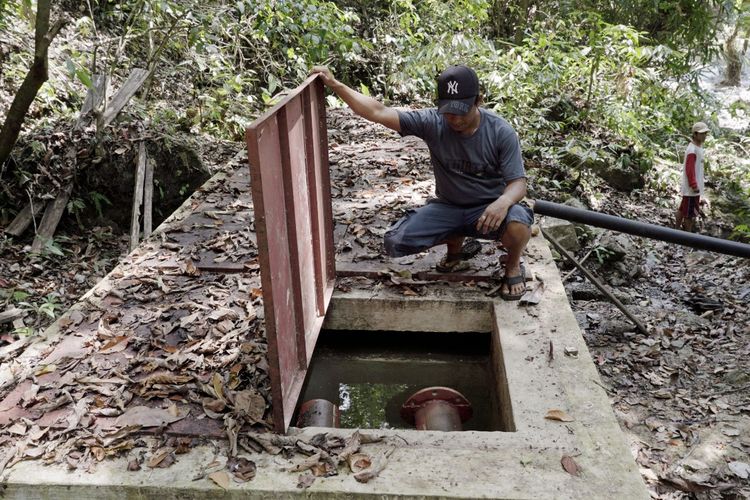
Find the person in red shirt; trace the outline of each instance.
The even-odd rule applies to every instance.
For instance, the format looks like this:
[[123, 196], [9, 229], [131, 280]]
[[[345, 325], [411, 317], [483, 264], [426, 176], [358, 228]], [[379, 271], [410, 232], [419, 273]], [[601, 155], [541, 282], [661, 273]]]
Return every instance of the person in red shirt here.
[[696, 122], [692, 127], [692, 138], [686, 149], [681, 184], [681, 202], [676, 214], [676, 228], [691, 232], [693, 231], [696, 218], [701, 213], [700, 209], [701, 205], [706, 203], [706, 200], [701, 200], [701, 196], [704, 196], [704, 169], [703, 165], [704, 151], [703, 146], [710, 128], [703, 122]]

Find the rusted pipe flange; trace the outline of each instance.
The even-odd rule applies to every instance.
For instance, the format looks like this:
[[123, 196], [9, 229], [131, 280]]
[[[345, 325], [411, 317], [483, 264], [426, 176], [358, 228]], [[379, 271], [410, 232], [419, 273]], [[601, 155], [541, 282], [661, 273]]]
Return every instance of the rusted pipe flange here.
[[333, 403], [325, 399], [312, 399], [305, 402], [300, 406], [296, 423], [297, 427], [327, 427], [338, 428], [340, 424], [340, 415], [339, 408]]
[[404, 420], [414, 425], [419, 430], [432, 430], [453, 431], [462, 430], [461, 424], [469, 420], [474, 413], [471, 404], [459, 391], [446, 387], [428, 387], [413, 394], [402, 406], [401, 415]]

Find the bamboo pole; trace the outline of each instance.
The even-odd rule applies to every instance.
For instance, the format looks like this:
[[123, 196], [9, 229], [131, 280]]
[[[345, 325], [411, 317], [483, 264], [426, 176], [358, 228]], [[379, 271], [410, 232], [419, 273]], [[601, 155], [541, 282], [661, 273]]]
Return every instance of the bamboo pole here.
[[557, 240], [542, 229], [541, 231], [544, 236], [556, 249], [559, 253], [569, 260], [610, 300], [621, 312], [637, 326], [638, 330], [647, 335], [648, 331], [644, 325], [597, 279], [594, 275], [580, 264]]
[[143, 225], [143, 236], [145, 240], [152, 233], [153, 223], [152, 211], [153, 197], [153, 171], [154, 167], [153, 163], [153, 159], [146, 159], [146, 166], [144, 188], [144, 195], [143, 206], [144, 210]]
[[131, 220], [130, 243], [130, 248], [131, 252], [139, 243], [140, 227], [140, 207], [143, 201], [144, 187], [144, 178], [147, 159], [146, 155], [145, 142], [140, 140], [138, 151], [133, 202]]

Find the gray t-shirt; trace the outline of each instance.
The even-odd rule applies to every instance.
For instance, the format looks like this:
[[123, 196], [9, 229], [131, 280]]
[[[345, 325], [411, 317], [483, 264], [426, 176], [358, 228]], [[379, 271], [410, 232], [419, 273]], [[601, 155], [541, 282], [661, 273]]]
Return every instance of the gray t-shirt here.
[[508, 122], [496, 114], [483, 108], [478, 108], [481, 114], [480, 125], [475, 133], [467, 137], [453, 131], [436, 109], [428, 109], [405, 112], [399, 111], [400, 127], [402, 136], [414, 135], [424, 140], [428, 146], [435, 175], [437, 199], [460, 206], [475, 206], [492, 202], [503, 193], [508, 182], [526, 176], [523, 164], [518, 136]]

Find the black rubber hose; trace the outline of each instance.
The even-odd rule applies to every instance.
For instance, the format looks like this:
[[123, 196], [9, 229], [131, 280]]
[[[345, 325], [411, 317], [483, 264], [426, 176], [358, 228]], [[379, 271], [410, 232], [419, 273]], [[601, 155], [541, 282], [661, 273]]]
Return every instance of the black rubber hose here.
[[746, 258], [750, 258], [750, 245], [742, 243], [688, 232], [596, 212], [572, 207], [566, 205], [540, 200], [534, 200], [534, 212], [541, 215], [545, 215], [565, 220], [617, 231], [630, 234], [682, 245], [699, 249]]

